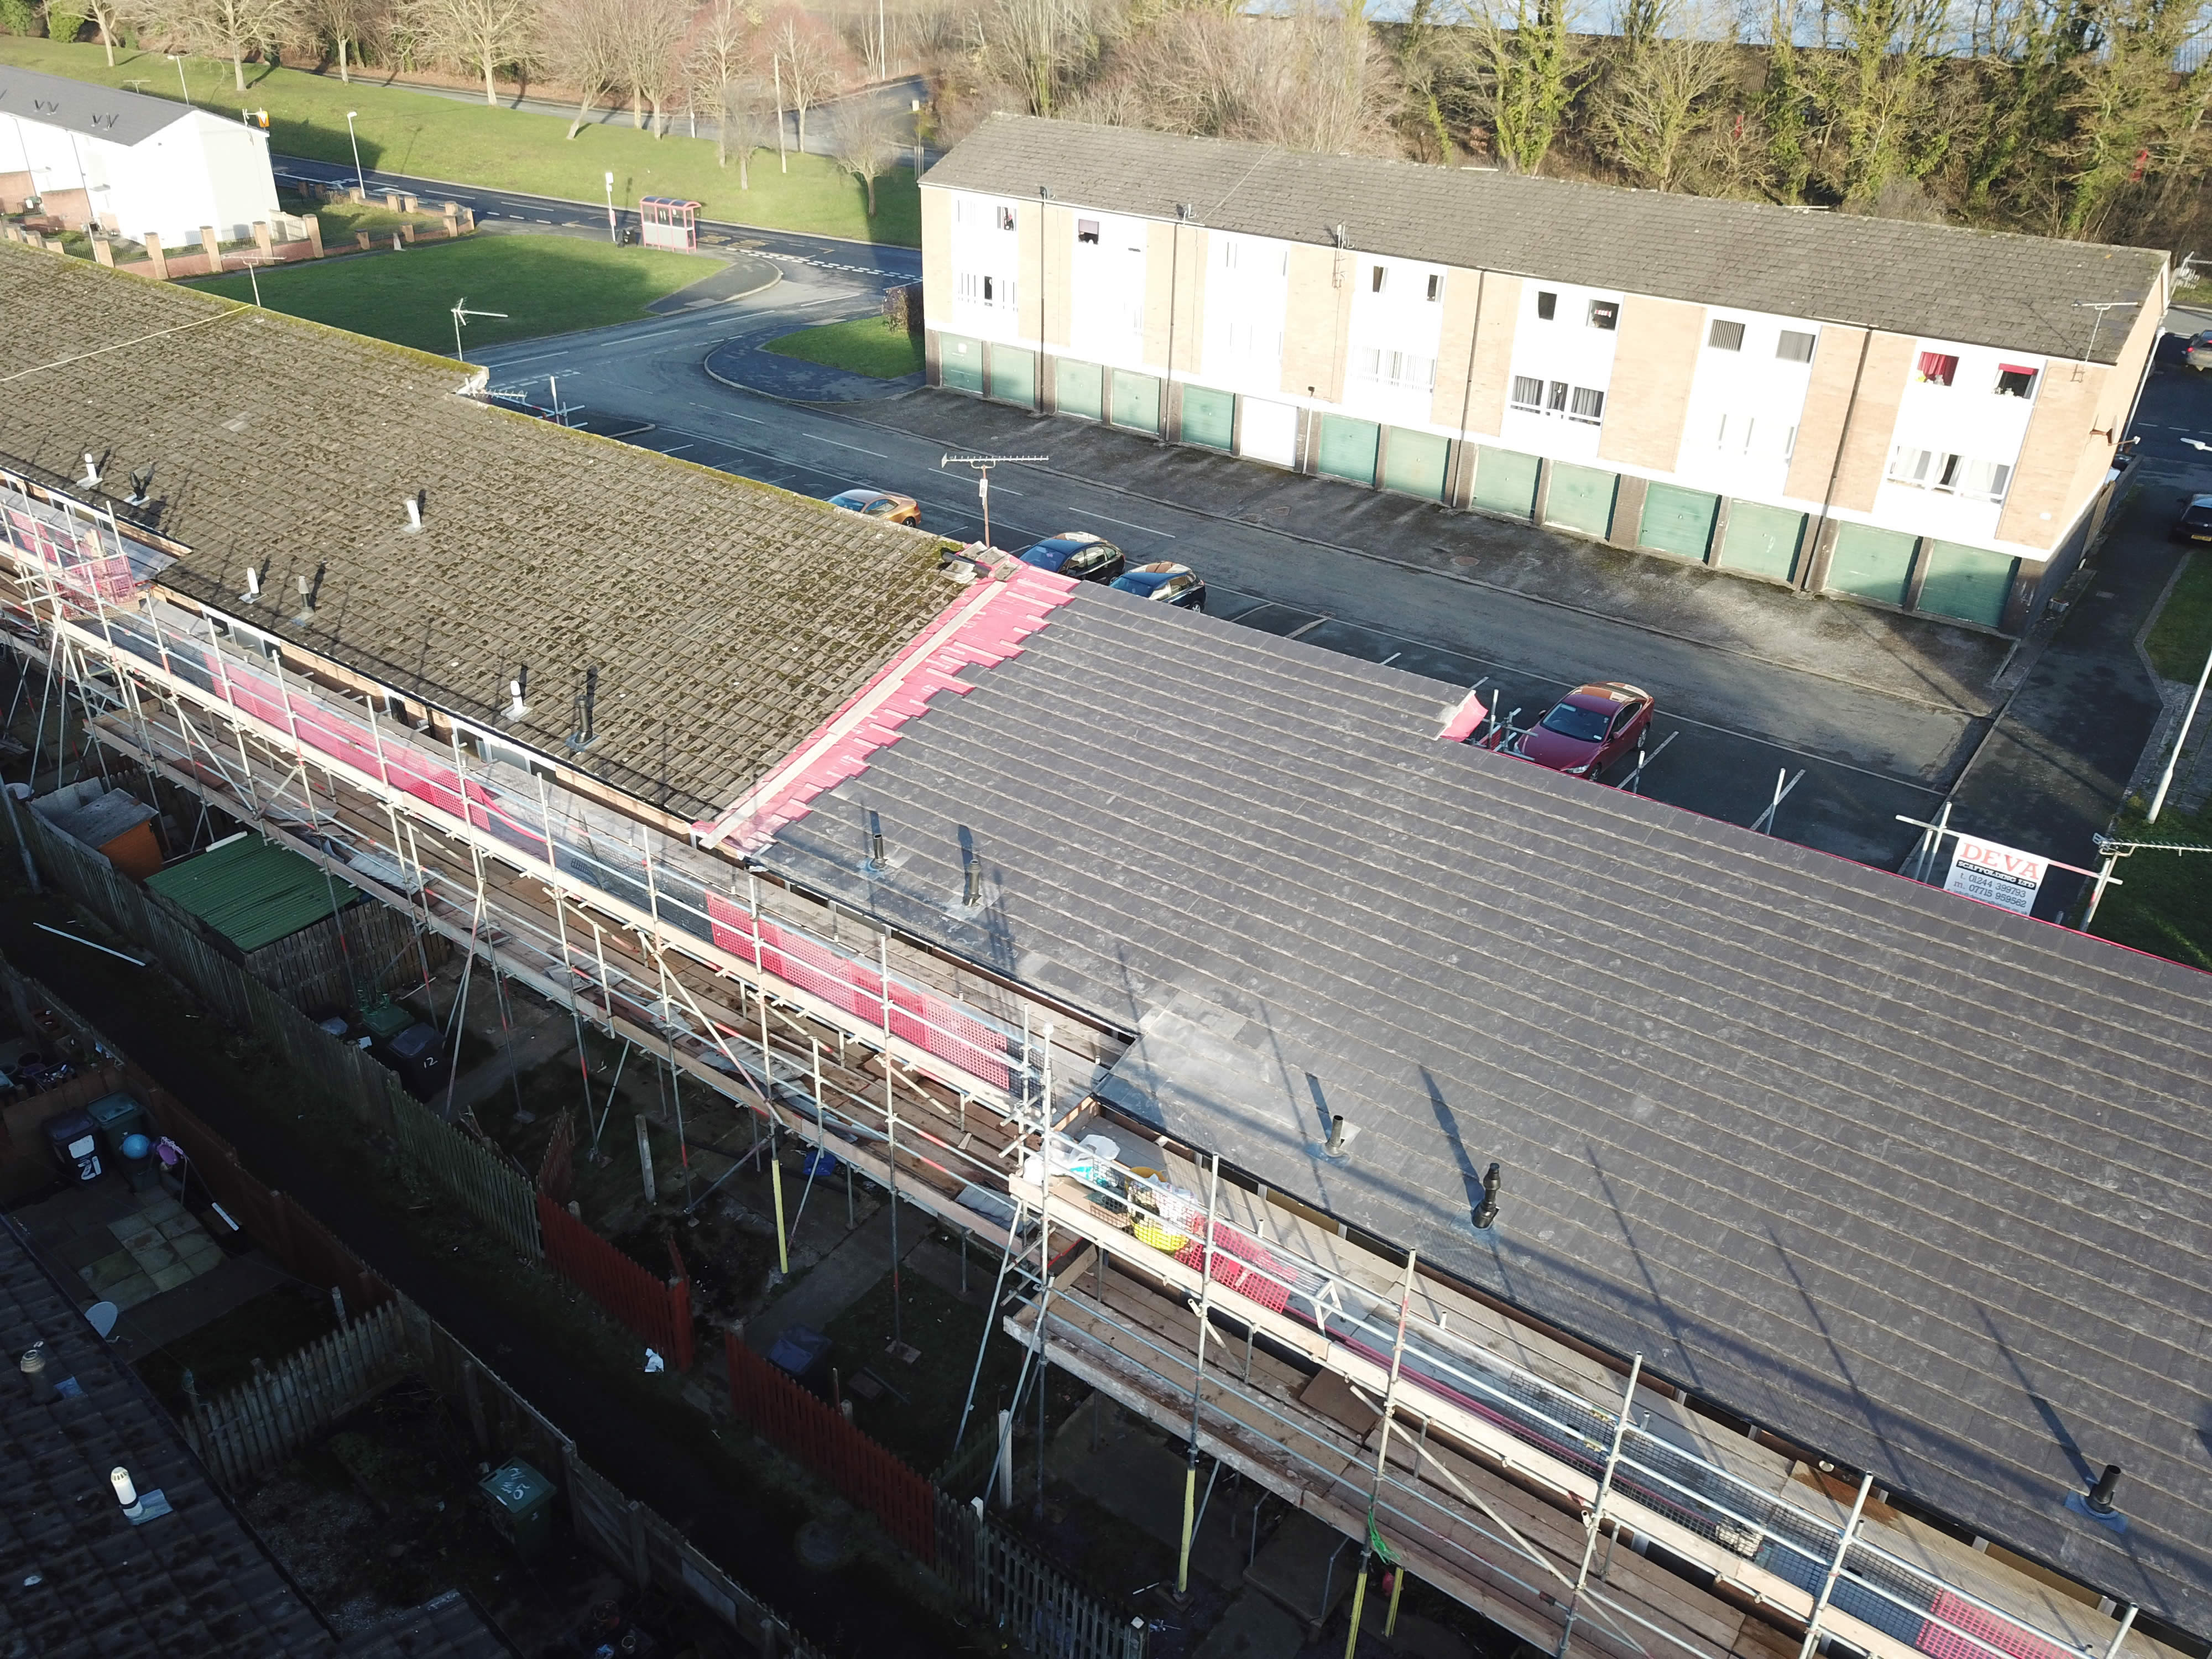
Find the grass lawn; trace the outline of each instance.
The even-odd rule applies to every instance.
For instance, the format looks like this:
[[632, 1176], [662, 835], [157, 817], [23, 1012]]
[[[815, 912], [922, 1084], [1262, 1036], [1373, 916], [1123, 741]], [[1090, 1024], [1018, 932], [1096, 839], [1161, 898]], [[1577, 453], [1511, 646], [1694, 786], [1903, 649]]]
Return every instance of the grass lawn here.
[[[246, 107], [269, 111], [272, 149], [282, 154], [351, 164], [345, 112], [356, 110], [361, 161], [367, 167], [599, 204], [604, 200], [603, 173], [615, 172], [617, 203], [633, 206], [641, 194], [672, 195], [700, 200], [705, 217], [869, 241], [919, 246], [919, 194], [911, 169], [896, 167], [878, 183], [878, 214], [869, 219], [861, 185], [824, 157], [793, 155], [786, 175], [770, 156], [755, 158], [750, 191], [739, 191], [736, 167], [719, 168], [712, 141], [672, 136], [660, 139], [626, 125], [587, 125], [570, 142], [561, 118], [467, 103], [356, 78], [351, 85], [304, 71], [249, 65], [247, 94], [234, 91], [230, 64], [192, 58], [184, 64], [194, 102], [228, 115]], [[117, 65], [106, 67], [100, 46], [0, 35], [0, 62], [174, 99], [179, 95], [177, 66], [156, 52], [118, 49]]]
[[2146, 649], [2159, 675], [2167, 679], [2192, 684], [2203, 666], [2208, 649], [2212, 649], [2212, 556], [2192, 551], [2146, 640]]
[[878, 378], [890, 379], [921, 373], [925, 366], [922, 341], [902, 328], [893, 328], [878, 317], [866, 317], [800, 330], [770, 341], [764, 349], [774, 353]]
[[[911, 1367], [884, 1352], [892, 1331], [890, 1279], [887, 1276], [826, 1328], [836, 1348], [832, 1357], [860, 1426], [921, 1473], [930, 1474], [947, 1459], [988, 1316], [923, 1279], [909, 1265], [900, 1275], [903, 1297], [899, 1327], [902, 1340], [921, 1351], [922, 1358]], [[988, 1348], [975, 1400], [976, 1418], [969, 1424], [971, 1437], [980, 1425], [995, 1425], [995, 1412], [1009, 1402], [1023, 1352], [999, 1330]], [[887, 1389], [874, 1400], [861, 1398], [851, 1381], [864, 1368], [908, 1397], [902, 1401]], [[971, 1257], [972, 1282], [988, 1290], [996, 1263], [977, 1249]], [[1060, 1398], [1072, 1398], [1063, 1380]]]
[[[465, 344], [475, 347], [619, 322], [640, 316], [646, 304], [715, 271], [720, 262], [700, 256], [562, 237], [496, 235], [266, 271], [258, 280], [267, 307], [447, 356], [453, 351], [453, 305], [465, 296], [471, 309], [508, 313], [507, 319], [477, 317], [467, 321]], [[252, 298], [248, 276], [237, 273], [191, 284], [243, 301]]]
[[[2122, 884], [2108, 889], [2091, 931], [2108, 939], [2205, 971], [2212, 971], [2212, 853], [2175, 854], [2141, 850], [2119, 860], [2114, 870]], [[2156, 825], [2148, 825], [2136, 813], [2124, 817], [2112, 833], [2122, 839], [2154, 840], [2202, 846], [2212, 845], [2212, 809], [2193, 817], [2176, 812], [2170, 802]]]

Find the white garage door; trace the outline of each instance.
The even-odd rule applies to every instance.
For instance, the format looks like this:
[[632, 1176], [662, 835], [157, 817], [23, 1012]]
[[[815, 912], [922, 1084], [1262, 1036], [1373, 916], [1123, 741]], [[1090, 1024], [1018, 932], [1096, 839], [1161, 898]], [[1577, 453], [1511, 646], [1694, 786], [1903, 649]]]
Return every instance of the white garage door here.
[[1288, 468], [1294, 465], [1297, 425], [1297, 408], [1249, 398], [1239, 398], [1241, 428], [1238, 453]]

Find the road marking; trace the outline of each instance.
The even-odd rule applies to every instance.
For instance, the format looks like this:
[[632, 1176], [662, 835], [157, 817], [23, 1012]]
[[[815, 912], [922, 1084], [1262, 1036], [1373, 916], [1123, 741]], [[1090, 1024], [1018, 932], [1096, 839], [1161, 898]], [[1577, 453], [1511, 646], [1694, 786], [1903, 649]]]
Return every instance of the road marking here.
[[1087, 514], [1086, 517], [1127, 528], [1133, 529], [1166, 539], [1176, 539], [1174, 534], [1130, 521], [1121, 520], [1106, 514], [1095, 513]]
[[[693, 445], [687, 443], [660, 449], [656, 452], [666, 455], [674, 455], [692, 448]], [[641, 446], [647, 447], [653, 447], [650, 446]]]
[[1286, 640], [1296, 640], [1332, 619], [1325, 616], [1322, 616], [1307, 623], [1302, 625], [1284, 636]]
[[798, 434], [810, 441], [830, 445], [879, 459], [890, 459], [883, 452], [879, 452], [812, 434]]

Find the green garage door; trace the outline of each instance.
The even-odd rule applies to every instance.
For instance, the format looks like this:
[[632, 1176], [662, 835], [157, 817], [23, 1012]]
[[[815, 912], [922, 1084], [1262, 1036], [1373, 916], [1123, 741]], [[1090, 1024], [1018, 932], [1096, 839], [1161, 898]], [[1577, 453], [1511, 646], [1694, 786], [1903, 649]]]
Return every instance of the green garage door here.
[[1472, 500], [1474, 506], [1522, 518], [1533, 517], [1540, 462], [1536, 457], [1485, 446], [1479, 449]]
[[1554, 461], [1552, 465], [1545, 521], [1602, 538], [1608, 532], [1618, 477], [1605, 471]]
[[939, 337], [940, 382], [944, 386], [979, 394], [983, 389], [982, 353], [981, 342], [970, 337], [945, 334]]
[[1055, 401], [1059, 412], [1075, 414], [1093, 421], [1103, 418], [1103, 373], [1100, 366], [1068, 360], [1060, 360], [1056, 362]]
[[1227, 451], [1233, 447], [1235, 401], [1233, 394], [1193, 386], [1185, 386], [1182, 391], [1181, 441]]
[[1639, 546], [1702, 562], [1708, 554], [1719, 499], [1711, 494], [1655, 483], [1648, 485], [1639, 526]]
[[1844, 592], [1890, 604], [1903, 604], [1917, 539], [1910, 535], [1852, 524], [1841, 524], [1838, 527], [1826, 585], [1826, 591]]
[[1793, 580], [1807, 515], [1768, 505], [1732, 500], [1719, 561], [1723, 568], [1785, 582]]
[[1994, 627], [1999, 624], [2012, 586], [2017, 560], [1983, 550], [1933, 540], [1928, 546], [1918, 609], [1922, 611]]
[[1030, 407], [1034, 405], [1036, 389], [1035, 370], [1036, 356], [1032, 350], [994, 343], [990, 349], [988, 359], [988, 395], [994, 399]]
[[1380, 433], [1378, 423], [1334, 415], [1322, 415], [1316, 471], [1320, 473], [1372, 485], [1375, 482]]
[[1392, 427], [1384, 452], [1382, 484], [1385, 489], [1435, 501], [1443, 495], [1449, 441], [1434, 434]]
[[1112, 373], [1112, 424], [1155, 434], [1160, 431], [1160, 383], [1156, 378], [1115, 368]]

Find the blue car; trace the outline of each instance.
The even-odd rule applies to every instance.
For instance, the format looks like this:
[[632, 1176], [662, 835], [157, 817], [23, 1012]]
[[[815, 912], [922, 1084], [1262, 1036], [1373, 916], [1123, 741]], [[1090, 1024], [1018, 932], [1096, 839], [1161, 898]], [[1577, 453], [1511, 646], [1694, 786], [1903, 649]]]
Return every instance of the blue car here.
[[1170, 562], [1158, 562], [1138, 566], [1111, 583], [1112, 589], [1177, 607], [1206, 611], [1206, 589], [1203, 580], [1187, 566]]
[[1123, 574], [1126, 558], [1119, 547], [1089, 532], [1065, 532], [1034, 544], [1019, 555], [1023, 562], [1079, 580], [1110, 583]]

